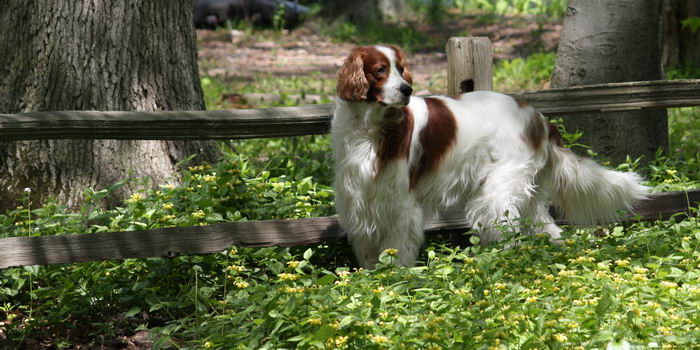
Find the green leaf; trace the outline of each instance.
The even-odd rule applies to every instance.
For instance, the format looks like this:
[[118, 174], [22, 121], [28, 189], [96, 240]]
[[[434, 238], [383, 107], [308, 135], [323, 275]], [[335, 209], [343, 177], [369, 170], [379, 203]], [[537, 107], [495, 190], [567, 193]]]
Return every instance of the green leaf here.
[[125, 313], [125, 317], [132, 317], [140, 312], [141, 312], [141, 308], [137, 306], [133, 306]]
[[333, 336], [334, 332], [334, 330], [331, 326], [327, 324], [322, 324], [315, 333], [315, 338], [320, 341], [324, 342], [328, 339]]
[[310, 248], [304, 252], [303, 257], [305, 260], [309, 260], [312, 256], [313, 254], [313, 250]]
[[696, 33], [700, 27], [700, 17], [690, 17], [680, 22], [682, 23], [682, 27], [683, 29], [688, 28], [694, 33]]
[[610, 295], [610, 291], [606, 290], [596, 306], [595, 311], [596, 315], [601, 318], [605, 315], [612, 305], [613, 304], [613, 300]]
[[318, 279], [316, 282], [317, 285], [322, 286], [331, 284], [336, 281], [336, 276], [332, 275], [333, 274], [328, 274]]

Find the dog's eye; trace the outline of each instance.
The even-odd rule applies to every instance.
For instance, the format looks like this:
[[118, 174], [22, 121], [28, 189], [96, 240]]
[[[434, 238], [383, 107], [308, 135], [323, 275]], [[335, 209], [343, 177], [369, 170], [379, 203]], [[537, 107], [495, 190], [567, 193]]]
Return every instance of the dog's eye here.
[[400, 67], [397, 67], [398, 72], [401, 74], [403, 74], [404, 71], [404, 67], [402, 66], [398, 66]]
[[381, 66], [376, 69], [376, 73], [381, 74], [385, 73], [386, 71], [385, 67]]

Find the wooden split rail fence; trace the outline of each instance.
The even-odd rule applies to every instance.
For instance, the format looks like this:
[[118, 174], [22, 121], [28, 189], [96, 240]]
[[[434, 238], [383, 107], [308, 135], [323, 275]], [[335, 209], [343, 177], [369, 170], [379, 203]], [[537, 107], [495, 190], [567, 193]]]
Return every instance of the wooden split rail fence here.
[[[299, 136], [328, 133], [334, 105], [328, 105], [241, 110], [204, 111], [118, 112], [83, 111], [39, 112], [0, 115], [0, 141], [55, 139], [127, 139], [150, 140], [231, 139]], [[217, 253], [233, 245], [249, 247], [297, 246], [344, 238], [344, 233], [333, 216], [307, 219], [234, 222], [215, 224], [208, 226], [164, 228], [139, 231], [28, 237], [13, 237], [0, 239], [0, 269], [16, 266], [97, 261], [114, 259], [179, 256]], [[662, 108], [700, 106], [700, 80], [674, 80], [605, 84], [513, 94], [549, 116], [587, 112], [606, 112], [647, 108]], [[450, 88], [453, 94], [462, 80], [473, 79], [477, 89], [490, 89], [490, 44], [485, 44], [484, 38], [452, 38], [448, 44]], [[666, 219], [673, 216], [688, 216], [700, 203], [700, 190], [658, 193], [641, 203], [634, 216], [628, 216], [621, 221]], [[467, 231], [468, 226], [462, 213], [445, 213], [427, 225], [426, 232], [451, 233]]]

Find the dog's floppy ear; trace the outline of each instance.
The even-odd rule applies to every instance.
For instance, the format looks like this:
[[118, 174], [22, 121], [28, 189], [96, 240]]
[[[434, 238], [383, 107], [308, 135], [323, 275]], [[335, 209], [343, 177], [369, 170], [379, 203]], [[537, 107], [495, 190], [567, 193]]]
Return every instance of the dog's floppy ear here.
[[350, 55], [345, 61], [338, 74], [337, 85], [336, 90], [339, 97], [344, 100], [354, 102], [364, 101], [367, 99], [367, 95], [369, 88], [369, 83], [365, 76], [363, 58], [361, 52], [361, 47], [352, 51]]
[[403, 67], [404, 69], [402, 76], [403, 78], [407, 83], [412, 84], [412, 75], [409, 70], [407, 66], [407, 63], [404, 55], [402, 51], [399, 47], [392, 45], [389, 46], [394, 50], [396, 56], [397, 66]]

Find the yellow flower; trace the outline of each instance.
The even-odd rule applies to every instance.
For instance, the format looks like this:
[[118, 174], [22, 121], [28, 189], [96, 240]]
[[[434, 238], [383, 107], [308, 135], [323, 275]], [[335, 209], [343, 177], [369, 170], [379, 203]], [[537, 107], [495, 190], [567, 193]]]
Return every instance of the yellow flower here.
[[348, 336], [339, 336], [335, 338], [334, 339], [335, 346], [340, 348], [341, 347], [345, 346], [348, 340]]
[[464, 289], [458, 289], [454, 290], [454, 293], [461, 296], [470, 296], [471, 294], [468, 290]]
[[630, 261], [628, 259], [625, 259], [621, 260], [616, 260], [616, 265], [621, 267], [625, 267], [630, 265]]
[[536, 297], [538, 296], [531, 296], [527, 298], [526, 298], [525, 302], [528, 303], [532, 303], [536, 302], [538, 298]]
[[550, 274], [546, 274], [544, 277], [545, 280], [551, 281], [555, 279], [553, 275]]
[[129, 203], [135, 203], [143, 199], [145, 197], [141, 194], [139, 193], [135, 193], [130, 196], [130, 198], [126, 201]]
[[379, 335], [373, 335], [369, 338], [374, 342], [380, 344], [389, 343], [389, 339], [385, 336]]
[[232, 266], [228, 266], [227, 268], [229, 271], [242, 272], [245, 270], [245, 267], [240, 265], [230, 265]]
[[214, 344], [210, 341], [208, 341], [204, 343], [204, 348], [210, 348], [214, 347]]
[[396, 256], [398, 253], [398, 249], [393, 248], [389, 248], [384, 251], [387, 255], [392, 256]]
[[674, 289], [678, 287], [678, 285], [674, 282], [666, 281], [662, 281], [661, 283], [660, 281], [660, 286], [665, 287], [663, 288]]
[[314, 325], [320, 325], [322, 322], [323, 321], [319, 318], [308, 319], [308, 323]]
[[216, 176], [212, 175], [207, 175], [203, 177], [203, 181], [206, 182], [215, 182], [217, 178]]
[[191, 216], [196, 219], [198, 219], [202, 218], [207, 215], [201, 210], [199, 210], [197, 211], [192, 213]]
[[559, 333], [557, 334], [555, 334], [552, 336], [554, 340], [561, 343], [566, 342], [568, 339], [566, 335]]
[[278, 277], [283, 280], [296, 280], [300, 278], [301, 276], [297, 274], [285, 273], [280, 273], [279, 275], [278, 273]]
[[642, 274], [633, 274], [633, 280], [638, 281], [646, 281], [647, 279], [646, 275]]
[[167, 203], [163, 204], [163, 209], [168, 210], [170, 210], [174, 208], [174, 205], [171, 203]]
[[633, 268], [633, 272], [639, 274], [645, 274], [649, 271], [647, 270], [649, 269], [637, 266]]
[[249, 285], [249, 283], [244, 281], [239, 281], [234, 283], [234, 285], [238, 288], [243, 289], [248, 287]]
[[292, 268], [297, 268], [299, 266], [300, 262], [298, 261], [289, 261], [288, 260], [287, 265]]
[[665, 170], [668, 175], [675, 175], [677, 172], [677, 170], [672, 169], [668, 169], [666, 170]]
[[659, 326], [657, 329], [657, 331], [661, 334], [665, 336], [668, 336], [672, 334], [672, 330], [670, 327], [664, 326]]

